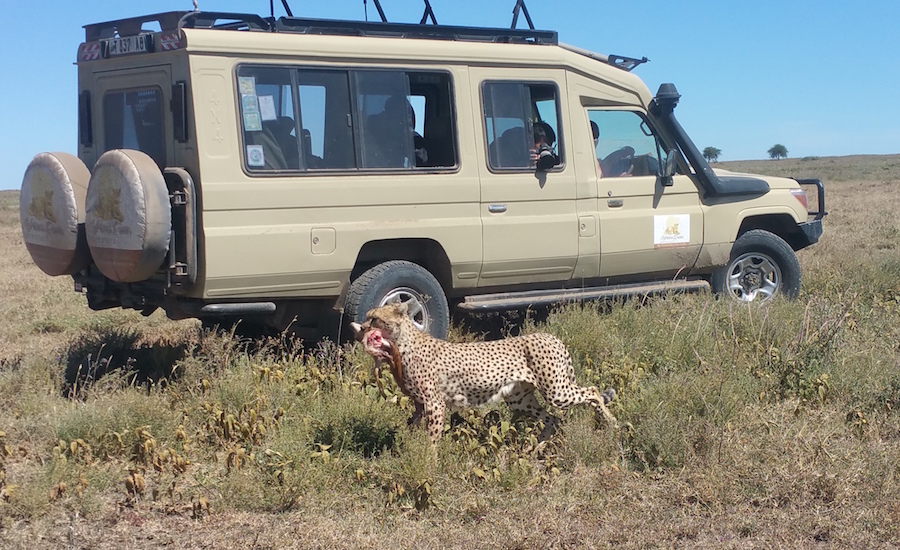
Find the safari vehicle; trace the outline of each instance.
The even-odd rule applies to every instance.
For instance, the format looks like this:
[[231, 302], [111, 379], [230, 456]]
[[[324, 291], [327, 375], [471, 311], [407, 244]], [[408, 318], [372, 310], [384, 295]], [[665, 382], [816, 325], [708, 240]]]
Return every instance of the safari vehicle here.
[[[221, 322], [240, 319], [277, 328], [322, 328], [324, 319], [361, 320], [368, 309], [395, 300], [406, 301], [416, 325], [439, 337], [446, 333], [451, 306], [466, 311], [487, 311], [627, 294], [704, 288], [747, 301], [798, 295], [801, 271], [794, 252], [818, 241], [825, 212], [822, 182], [737, 174], [711, 169], [673, 115], [680, 96], [672, 84], [662, 84], [655, 97], [631, 70], [647, 59], [600, 55], [559, 43], [557, 32], [536, 30], [522, 0], [517, 1], [511, 28], [439, 26], [427, 0], [421, 24], [388, 23], [377, 0], [381, 21], [361, 22], [302, 19], [289, 15], [279, 18], [235, 13], [171, 12], [87, 25], [78, 53], [78, 154], [37, 154], [25, 173], [20, 200], [23, 237], [36, 264], [49, 275], [70, 275], [92, 309], [120, 307]], [[528, 19], [528, 29], [515, 25], [520, 12]]]

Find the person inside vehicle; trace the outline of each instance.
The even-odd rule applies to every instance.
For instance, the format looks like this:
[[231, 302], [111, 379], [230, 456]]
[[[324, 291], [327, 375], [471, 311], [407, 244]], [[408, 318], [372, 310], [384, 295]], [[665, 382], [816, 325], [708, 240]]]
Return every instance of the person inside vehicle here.
[[629, 146], [625, 146], [607, 155], [601, 162], [601, 172], [607, 177], [624, 177], [631, 176], [632, 174], [635, 151], [633, 147]]
[[[599, 140], [599, 128], [596, 122], [589, 120], [591, 129], [593, 140], [595, 155]], [[603, 173], [601, 164], [600, 159], [595, 157], [597, 161], [597, 165], [599, 173], [599, 177], [603, 177]]]
[[425, 139], [415, 129], [416, 121], [414, 109], [406, 97], [399, 95], [395, 95], [388, 98], [381, 114], [381, 119], [394, 119], [401, 118], [406, 114], [408, 123], [407, 126], [412, 138], [415, 157], [415, 166], [423, 166], [427, 165], [428, 159], [428, 155], [425, 145]]
[[560, 159], [553, 149], [553, 145], [556, 140], [555, 133], [548, 123], [542, 122], [536, 122], [533, 127], [534, 141], [534, 148], [530, 152], [530, 159], [532, 163], [540, 171], [544, 171], [560, 164]]

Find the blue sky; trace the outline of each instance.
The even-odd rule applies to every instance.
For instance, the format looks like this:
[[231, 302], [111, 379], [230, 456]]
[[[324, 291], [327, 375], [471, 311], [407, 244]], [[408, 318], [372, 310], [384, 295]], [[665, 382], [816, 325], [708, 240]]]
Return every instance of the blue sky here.
[[[536, 27], [557, 30], [561, 41], [597, 52], [649, 58], [636, 72], [654, 93], [662, 82], [674, 82], [682, 96], [676, 115], [699, 147], [714, 146], [722, 150], [721, 160], [765, 158], [767, 149], [777, 142], [786, 145], [791, 157], [900, 153], [900, 65], [899, 0], [771, 0], [703, 2], [580, 0], [526, 0]], [[0, 96], [0, 165], [4, 166], [0, 189], [19, 188], [25, 168], [34, 154], [44, 151], [76, 151], [77, 98], [75, 57], [86, 24], [147, 13], [192, 9], [191, 0], [121, 1], [5, 0], [3, 10], [4, 26], [0, 36], [0, 62], [6, 83]], [[514, 0], [431, 0], [440, 24], [509, 26]], [[315, 3], [305, 0], [289, 2], [296, 16], [363, 19], [363, 0], [336, 0]], [[198, 0], [201, 10], [268, 14], [268, 0]], [[381, 0], [390, 21], [417, 22], [423, 11], [422, 0]], [[371, 0], [368, 5], [370, 19], [378, 17]], [[275, 0], [277, 16], [282, 14], [280, 0]]]

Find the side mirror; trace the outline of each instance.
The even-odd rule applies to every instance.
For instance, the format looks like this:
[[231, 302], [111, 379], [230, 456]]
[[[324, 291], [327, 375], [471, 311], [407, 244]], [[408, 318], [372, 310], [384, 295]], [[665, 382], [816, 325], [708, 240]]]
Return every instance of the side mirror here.
[[659, 175], [664, 186], [673, 186], [673, 177], [676, 172], [676, 160], [677, 154], [674, 148], [668, 151]]

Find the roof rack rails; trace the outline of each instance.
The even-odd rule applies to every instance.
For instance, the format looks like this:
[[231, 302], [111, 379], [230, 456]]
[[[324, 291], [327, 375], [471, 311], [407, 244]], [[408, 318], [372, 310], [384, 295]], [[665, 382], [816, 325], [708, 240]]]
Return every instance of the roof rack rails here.
[[89, 42], [121, 36], [139, 35], [145, 23], [157, 23], [162, 31], [171, 31], [176, 29], [180, 20], [191, 12], [183, 11], [172, 11], [111, 21], [85, 25], [85, 41]]
[[103, 39], [135, 35], [145, 32], [143, 28], [145, 24], [156, 23], [161, 31], [173, 31], [179, 28], [210, 28], [228, 30], [248, 30], [273, 31], [273, 19], [267, 19], [255, 14], [248, 14], [216, 12], [182, 11], [172, 11], [92, 24], [85, 25], [85, 42], [91, 42]]
[[246, 30], [273, 31], [273, 21], [255, 14], [248, 14], [221, 12], [197, 12], [187, 12], [181, 20], [180, 28], [208, 28], [230, 30]]
[[[523, 0], [518, 0], [515, 14], [522, 8], [530, 29], [515, 29], [516, 16], [510, 29], [443, 25], [438, 24], [429, 0], [424, 0], [425, 10], [419, 23], [396, 23], [388, 22], [380, 5], [380, 0], [373, 0], [379, 11], [381, 22], [297, 18], [289, 15], [278, 19], [251, 14], [222, 12], [190, 11], [173, 11], [93, 24], [85, 26], [85, 41], [89, 42], [120, 36], [140, 35], [146, 23], [156, 23], [161, 31], [172, 31], [179, 28], [233, 30], [314, 34], [416, 38], [505, 43], [558, 44], [557, 31], [535, 30]], [[286, 13], [291, 13], [285, 1]]]
[[308, 34], [316, 34], [438, 39], [448, 40], [511, 43], [558, 44], [558, 36], [557, 31], [529, 30], [456, 26], [429, 24], [348, 21], [344, 20], [309, 19], [282, 17], [275, 22], [275, 31]]

